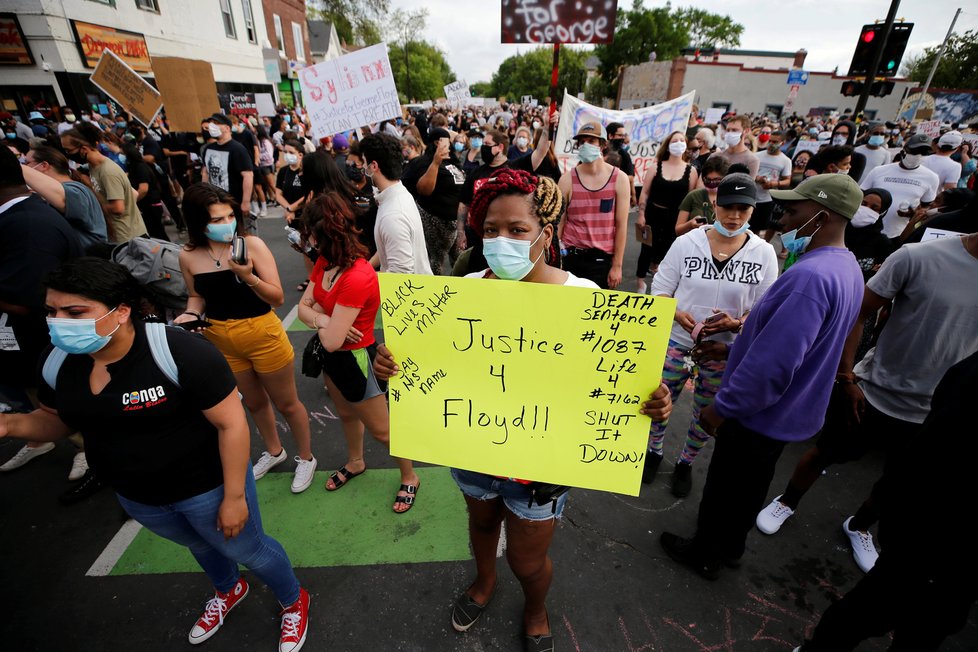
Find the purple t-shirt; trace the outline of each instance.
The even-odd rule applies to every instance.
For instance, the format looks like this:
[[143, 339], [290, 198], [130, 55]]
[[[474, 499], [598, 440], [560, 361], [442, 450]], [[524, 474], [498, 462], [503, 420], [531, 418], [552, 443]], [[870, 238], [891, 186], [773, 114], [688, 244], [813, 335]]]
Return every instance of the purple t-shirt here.
[[855, 258], [846, 248], [821, 247], [801, 256], [796, 264], [781, 276], [754, 307], [745, 322], [743, 332], [732, 345], [720, 391], [715, 400], [716, 413], [727, 419], [736, 419], [744, 426], [772, 439], [783, 441], [800, 441], [811, 437], [821, 428], [845, 340], [858, 316], [864, 291], [863, 275]]

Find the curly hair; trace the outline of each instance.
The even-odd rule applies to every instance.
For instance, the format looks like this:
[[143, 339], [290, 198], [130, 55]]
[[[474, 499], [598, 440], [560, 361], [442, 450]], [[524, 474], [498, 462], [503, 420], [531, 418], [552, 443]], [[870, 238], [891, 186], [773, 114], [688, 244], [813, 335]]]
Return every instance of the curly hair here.
[[329, 264], [345, 268], [353, 265], [358, 258], [368, 258], [369, 252], [359, 239], [362, 230], [356, 226], [356, 208], [343, 194], [333, 191], [318, 195], [306, 206], [302, 213], [303, 230], [315, 239], [318, 252]]
[[564, 209], [563, 197], [556, 183], [548, 177], [533, 175], [525, 171], [505, 168], [494, 174], [483, 183], [475, 193], [469, 213], [468, 224], [481, 239], [483, 232], [483, 226], [489, 206], [498, 196], [509, 195], [523, 195], [528, 197], [531, 208], [540, 221], [541, 227], [551, 223], [556, 227]]

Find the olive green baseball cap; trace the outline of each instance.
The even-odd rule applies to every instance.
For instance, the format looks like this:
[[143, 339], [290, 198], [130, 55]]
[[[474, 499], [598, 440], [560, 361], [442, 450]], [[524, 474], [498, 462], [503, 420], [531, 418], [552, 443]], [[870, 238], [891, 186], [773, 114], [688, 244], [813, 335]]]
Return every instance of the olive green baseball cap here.
[[862, 202], [863, 194], [858, 184], [846, 174], [837, 174], [827, 173], [809, 177], [792, 190], [770, 190], [773, 199], [780, 202], [811, 200], [820, 204], [829, 210], [851, 220]]

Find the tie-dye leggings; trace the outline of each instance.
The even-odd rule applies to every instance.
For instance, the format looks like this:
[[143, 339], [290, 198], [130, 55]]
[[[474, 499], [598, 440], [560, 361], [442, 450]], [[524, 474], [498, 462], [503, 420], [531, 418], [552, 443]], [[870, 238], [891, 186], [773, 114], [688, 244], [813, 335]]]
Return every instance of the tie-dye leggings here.
[[[711, 361], [700, 364], [694, 363], [692, 372], [684, 366], [684, 358], [688, 350], [681, 347], [674, 341], [670, 339], [663, 370], [662, 380], [670, 390], [673, 402], [677, 400], [686, 382], [692, 375], [694, 386], [694, 403], [693, 412], [685, 443], [679, 459], [681, 463], [691, 464], [710, 437], [702, 428], [699, 421], [701, 410], [712, 403], [719, 389], [726, 364], [725, 360]], [[649, 435], [649, 451], [662, 456], [663, 444], [668, 421], [652, 423]]]

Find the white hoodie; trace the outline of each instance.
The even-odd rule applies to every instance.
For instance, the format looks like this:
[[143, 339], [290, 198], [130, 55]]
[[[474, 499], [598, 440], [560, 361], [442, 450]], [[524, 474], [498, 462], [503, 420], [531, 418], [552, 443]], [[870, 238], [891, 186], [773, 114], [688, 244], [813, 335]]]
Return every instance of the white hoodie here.
[[[652, 283], [650, 294], [676, 297], [678, 310], [689, 312], [696, 322], [703, 321], [714, 313], [714, 309], [725, 312], [732, 318], [739, 318], [751, 309], [778, 277], [778, 265], [774, 247], [752, 233], [747, 232], [748, 240], [742, 248], [732, 256], [720, 272], [715, 266], [707, 235], [712, 226], [703, 226], [677, 238], [660, 264]], [[674, 322], [670, 338], [684, 348], [692, 348], [694, 344], [690, 334], [678, 322]], [[729, 331], [710, 335], [709, 340], [730, 344], [736, 335]]]

